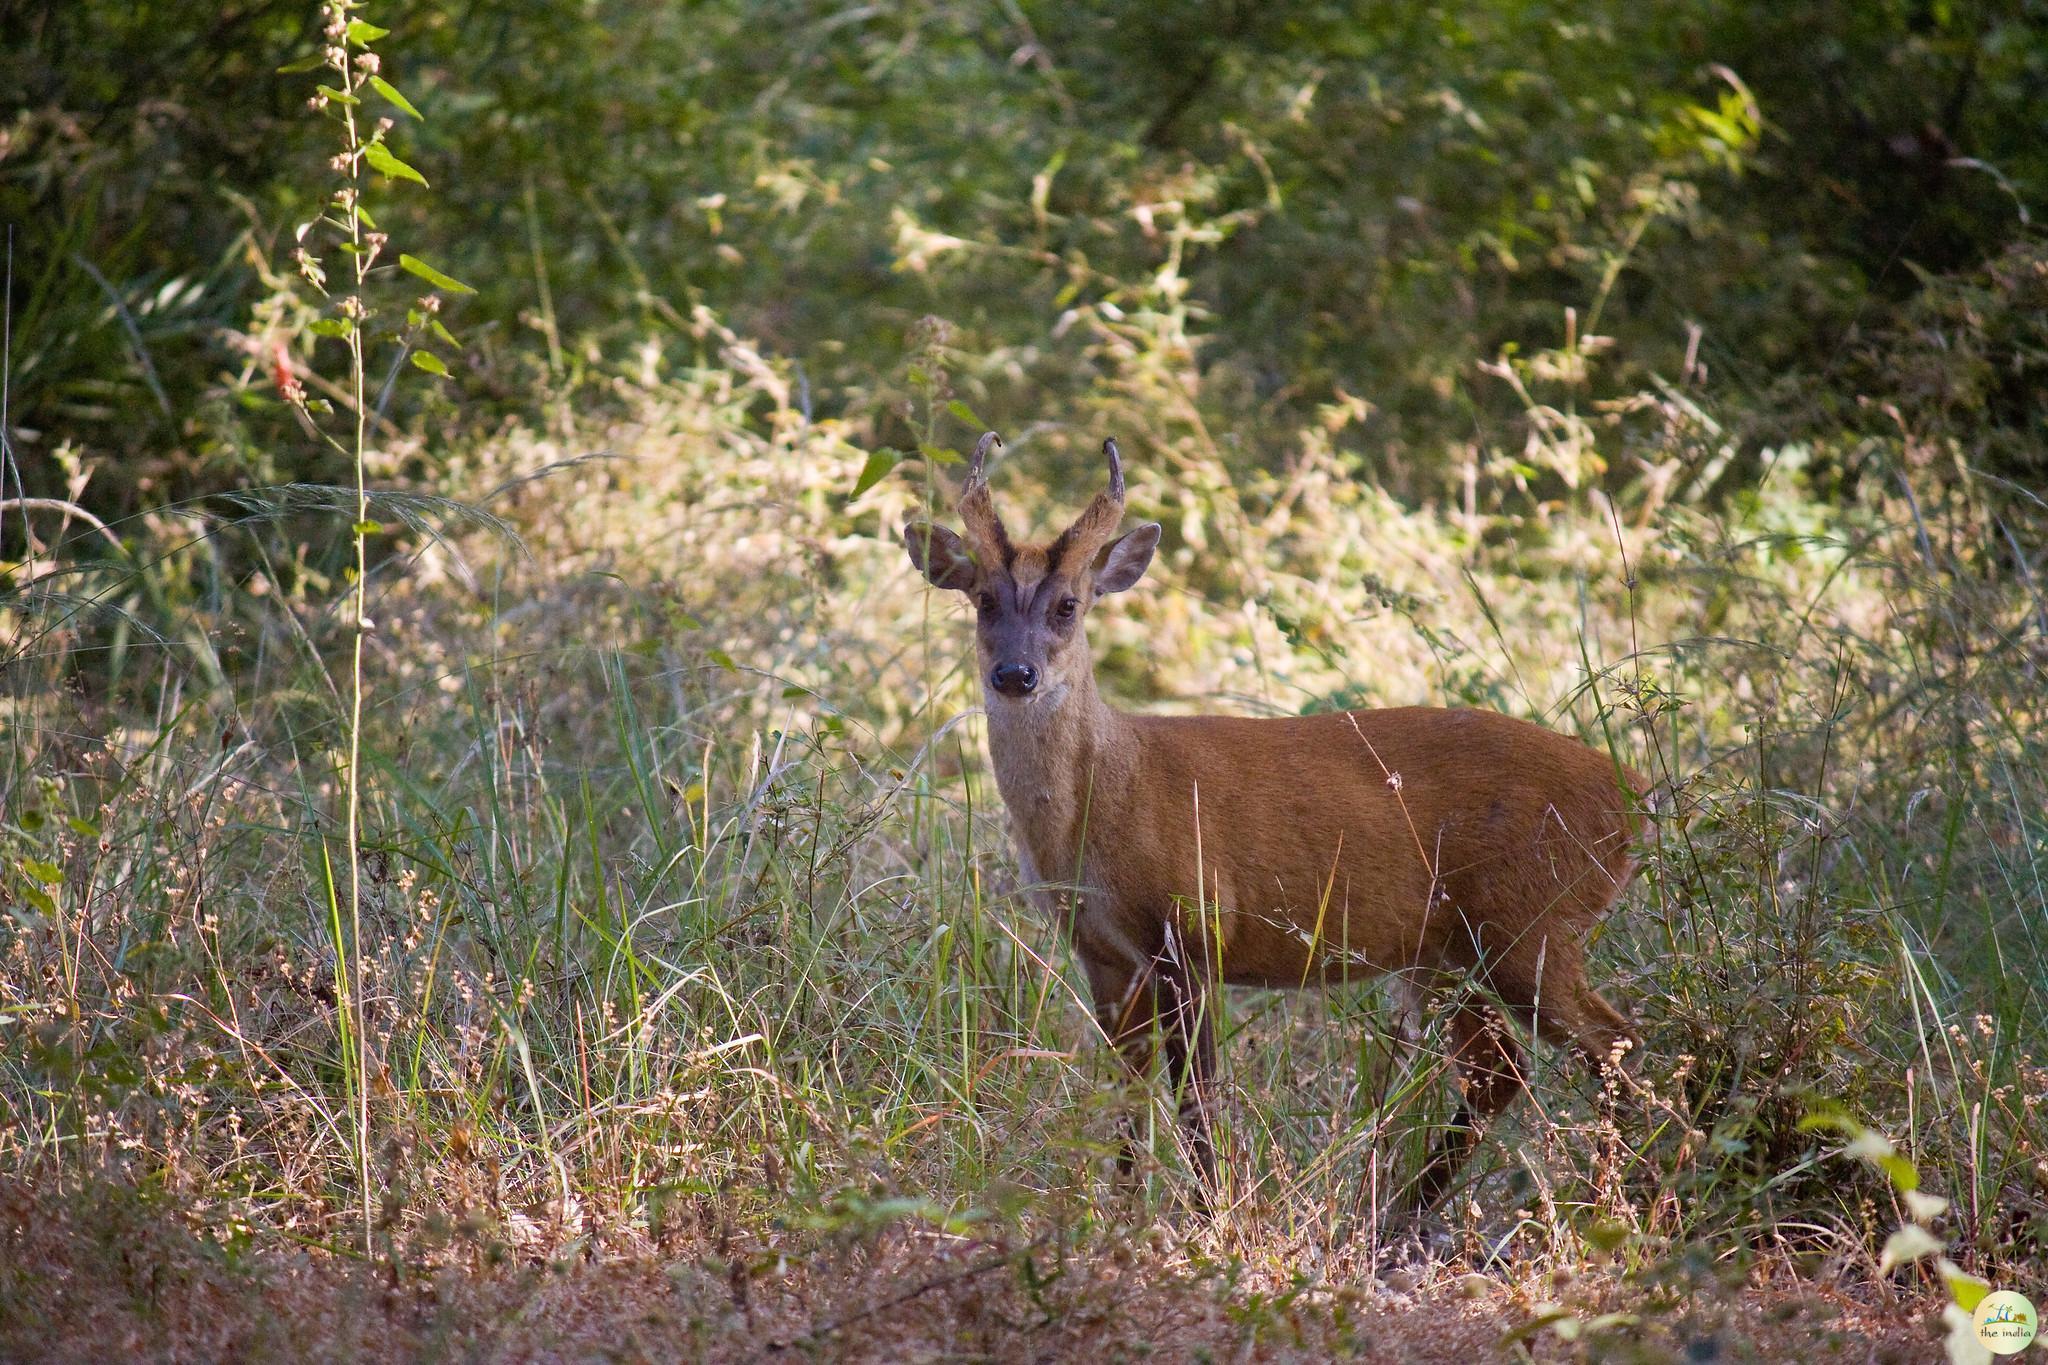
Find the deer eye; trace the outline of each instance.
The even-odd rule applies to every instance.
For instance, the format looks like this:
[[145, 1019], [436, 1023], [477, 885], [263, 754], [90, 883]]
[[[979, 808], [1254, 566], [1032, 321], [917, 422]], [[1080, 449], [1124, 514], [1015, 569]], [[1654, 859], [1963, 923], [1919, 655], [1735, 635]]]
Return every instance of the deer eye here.
[[1068, 596], [1060, 600], [1055, 607], [1055, 614], [1057, 619], [1063, 621], [1072, 620], [1078, 608], [1078, 598]]
[[994, 595], [984, 590], [978, 596], [977, 603], [980, 611], [986, 614], [991, 614], [995, 612], [997, 605]]

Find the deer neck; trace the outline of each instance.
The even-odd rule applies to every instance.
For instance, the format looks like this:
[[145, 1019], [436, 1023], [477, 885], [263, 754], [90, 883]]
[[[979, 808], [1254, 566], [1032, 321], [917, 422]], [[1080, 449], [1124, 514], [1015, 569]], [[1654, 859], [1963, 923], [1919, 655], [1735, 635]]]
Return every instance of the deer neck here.
[[996, 779], [1022, 853], [1029, 857], [1028, 878], [1056, 883], [1072, 883], [1080, 877], [1087, 832], [1107, 829], [1123, 800], [1130, 773], [1134, 738], [1128, 719], [1099, 699], [1091, 671], [1067, 686], [1067, 693], [1051, 692], [1022, 706], [998, 697], [988, 697], [989, 743]]

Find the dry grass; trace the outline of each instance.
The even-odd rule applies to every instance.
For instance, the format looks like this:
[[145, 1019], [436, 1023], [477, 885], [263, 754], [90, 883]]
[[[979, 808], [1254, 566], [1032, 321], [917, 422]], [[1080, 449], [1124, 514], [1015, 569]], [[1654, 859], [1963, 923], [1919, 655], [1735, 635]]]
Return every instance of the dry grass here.
[[[1693, 1294], [1676, 1312], [1643, 1314], [1641, 1295], [1598, 1269], [1563, 1286], [1519, 1284], [1451, 1269], [1397, 1270], [1351, 1287], [1256, 1287], [1154, 1236], [1081, 1247], [903, 1234], [825, 1254], [781, 1253], [770, 1243], [716, 1248], [700, 1237], [657, 1258], [578, 1256], [548, 1263], [392, 1268], [306, 1250], [223, 1248], [176, 1210], [144, 1204], [127, 1191], [87, 1188], [56, 1199], [11, 1183], [1, 1188], [0, 1355], [55, 1360], [151, 1359], [768, 1361], [824, 1358], [843, 1361], [1136, 1359], [1306, 1361], [1364, 1357], [1427, 1364], [1528, 1358], [1513, 1341], [1523, 1336], [1536, 1359], [1906, 1362], [1927, 1358], [1937, 1331], [1900, 1302], [1881, 1307], [1791, 1279], [1765, 1277]], [[1560, 1309], [1588, 1327], [1573, 1341], [1528, 1326]]]
[[[1158, 1101], [1137, 1189], [1109, 1178], [1120, 1091], [1056, 932], [1020, 903], [972, 716], [964, 619], [904, 564], [893, 528], [942, 483], [897, 475], [852, 501], [861, 432], [800, 417], [769, 380], [717, 367], [624, 399], [619, 422], [471, 442], [442, 459], [435, 490], [505, 521], [390, 492], [371, 587], [361, 940], [336, 927], [339, 584], [306, 547], [331, 493], [295, 488], [150, 518], [122, 561], [69, 545], [61, 572], [6, 600], [5, 932], [0, 934], [0, 1167], [10, 1172], [11, 1328], [66, 1355], [127, 1343], [168, 1356], [259, 1355], [280, 1341], [346, 1355], [713, 1354], [1071, 1354], [1318, 1358], [1369, 1338], [1401, 1358], [1481, 1358], [1555, 1292], [1573, 1311], [1531, 1338], [1535, 1353], [1664, 1360], [1711, 1334], [1733, 1358], [1923, 1359], [1940, 1285], [1917, 1269], [1879, 1275], [1877, 1251], [1908, 1210], [1893, 1187], [1797, 1121], [1840, 1105], [1888, 1129], [1948, 1208], [1934, 1224], [1963, 1268], [2026, 1288], [2048, 1234], [2038, 1039], [2048, 992], [2034, 935], [2044, 857], [2040, 603], [1998, 570], [1999, 544], [2041, 539], [2015, 508], [1897, 483], [1824, 504], [1793, 476], [1732, 508], [1590, 498], [1403, 510], [1349, 476], [1328, 426], [1304, 432], [1278, 473], [1243, 480], [1169, 412], [1133, 458], [1132, 506], [1167, 521], [1173, 545], [1148, 583], [1094, 628], [1112, 690], [1155, 706], [1252, 711], [1431, 700], [1490, 705], [1576, 731], [1673, 787], [1639, 887], [1600, 945], [1596, 971], [1643, 1024], [1648, 1083], [1610, 1125], [1571, 1074], [1542, 1069], [1531, 1101], [1492, 1134], [1435, 1259], [1410, 1272], [1373, 1217], [1445, 1105], [1441, 1046], [1398, 1050], [1373, 990], [1228, 1001], [1221, 1218], [1176, 1231], [1183, 1164]], [[351, 1070], [335, 1007], [339, 972], [356, 972], [369, 1032], [371, 1264], [336, 1251], [362, 1242]], [[1007, 503], [1052, 518], [1042, 485], [1080, 432], [1020, 443], [997, 478]], [[111, 1182], [162, 1199], [160, 1213], [88, 1193]], [[418, 451], [387, 450], [372, 475], [397, 483]]]

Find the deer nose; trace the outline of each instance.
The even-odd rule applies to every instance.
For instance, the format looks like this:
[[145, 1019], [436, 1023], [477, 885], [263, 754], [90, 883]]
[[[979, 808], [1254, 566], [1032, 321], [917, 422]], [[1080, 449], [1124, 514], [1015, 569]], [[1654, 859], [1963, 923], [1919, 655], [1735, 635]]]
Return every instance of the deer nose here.
[[998, 693], [1010, 696], [1025, 696], [1035, 689], [1039, 677], [1037, 669], [1028, 663], [1001, 663], [991, 673], [991, 684]]

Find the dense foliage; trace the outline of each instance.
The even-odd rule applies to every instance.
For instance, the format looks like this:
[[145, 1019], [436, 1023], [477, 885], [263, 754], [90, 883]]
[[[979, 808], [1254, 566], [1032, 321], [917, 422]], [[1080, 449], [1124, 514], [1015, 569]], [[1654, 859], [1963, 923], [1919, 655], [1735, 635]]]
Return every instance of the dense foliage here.
[[[1201, 361], [1203, 413], [1265, 464], [1286, 427], [1341, 392], [1375, 405], [1353, 440], [1379, 474], [1412, 496], [1435, 493], [1467, 448], [1517, 444], [1521, 404], [1478, 364], [1565, 338], [1564, 306], [1612, 343], [1590, 397], [1700, 379], [1740, 400], [1741, 480], [1760, 446], [1836, 427], [1845, 396], [1886, 398], [1929, 331], [1983, 356], [1992, 454], [2038, 483], [2038, 284], [1995, 269], [2048, 182], [2048, 30], [2039, 0], [1734, 3], [1251, 6], [1239, 0], [1100, 6], [773, 3], [532, 5], [525, 0], [422, 0], [384, 17], [402, 44], [398, 83], [434, 116], [398, 131], [435, 193], [379, 195], [378, 210], [451, 273], [476, 284], [461, 395], [469, 422], [614, 370], [673, 369], [707, 355], [691, 309], [708, 304], [768, 353], [798, 361], [815, 411], [860, 416], [877, 444], [905, 442], [889, 385], [919, 315], [950, 319], [991, 422], [1060, 418], [1095, 368], [1084, 337], [1055, 325], [1073, 307], [1184, 304]], [[0, 146], [0, 219], [17, 228], [13, 413], [36, 491], [60, 484], [50, 452], [64, 441], [109, 457], [87, 502], [121, 511], [173, 496], [324, 472], [270, 420], [250, 313], [281, 240], [312, 209], [300, 168], [321, 155], [302, 105], [318, 78], [275, 72], [313, 46], [312, 7], [292, 0], [23, 1], [0, 15], [0, 88], [16, 92]]]

